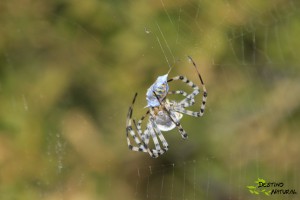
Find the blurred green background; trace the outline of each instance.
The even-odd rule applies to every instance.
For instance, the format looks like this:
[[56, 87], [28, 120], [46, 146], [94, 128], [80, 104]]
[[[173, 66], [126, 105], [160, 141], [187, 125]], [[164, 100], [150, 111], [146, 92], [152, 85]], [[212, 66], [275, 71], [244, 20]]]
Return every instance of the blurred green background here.
[[[167, 0], [117, 1], [77, 0], [67, 1], [1, 0], [0, 6], [0, 200], [24, 200], [43, 199], [47, 200], [134, 199], [280, 199], [299, 199], [299, 195], [264, 196], [251, 194], [246, 187], [259, 178], [272, 182], [283, 182], [286, 189], [295, 189], [299, 193], [300, 145], [299, 127], [300, 117], [300, 58], [297, 52], [300, 48], [300, 6], [298, 1], [288, 0], [263, 1], [259, 0], [223, 1], [196, 0], [176, 1]], [[168, 65], [175, 66], [169, 76], [183, 75], [200, 84], [192, 64], [188, 62], [187, 54], [193, 57], [205, 81], [208, 92], [207, 110], [203, 118], [183, 117], [182, 124], [190, 138], [184, 142], [177, 130], [164, 133], [170, 147], [169, 152], [157, 159], [152, 159], [147, 154], [128, 151], [125, 133], [125, 122], [128, 109], [135, 92], [139, 93], [134, 110], [134, 118], [140, 118], [146, 111], [145, 92], [159, 75], [165, 74], [169, 69]], [[171, 88], [190, 89], [182, 84], [169, 84]]]

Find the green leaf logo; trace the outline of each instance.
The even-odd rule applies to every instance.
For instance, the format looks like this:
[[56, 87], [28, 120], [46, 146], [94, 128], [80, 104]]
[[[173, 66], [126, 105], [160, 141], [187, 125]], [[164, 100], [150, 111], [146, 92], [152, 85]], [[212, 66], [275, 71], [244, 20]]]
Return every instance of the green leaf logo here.
[[264, 179], [260, 178], [259, 178], [255, 181], [253, 182], [257, 185], [252, 186], [252, 185], [247, 186], [248, 189], [251, 194], [253, 194], [258, 195], [262, 193], [268, 196], [270, 195], [271, 191], [272, 190], [267, 191], [262, 187], [261, 186], [267, 182]]

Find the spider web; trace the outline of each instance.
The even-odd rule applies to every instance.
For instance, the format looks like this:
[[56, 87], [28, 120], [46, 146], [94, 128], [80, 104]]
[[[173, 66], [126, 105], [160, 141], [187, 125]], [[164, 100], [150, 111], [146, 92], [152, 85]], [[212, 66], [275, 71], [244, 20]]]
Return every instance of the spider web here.
[[[295, 41], [290, 39], [293, 34], [295, 19], [297, 15], [295, 11], [296, 6], [294, 1], [285, 2], [266, 6], [263, 12], [256, 3], [244, 2], [235, 6], [228, 1], [222, 2], [224, 15], [211, 25], [205, 26], [205, 22], [200, 20], [206, 6], [210, 7], [219, 6], [220, 2], [216, 3], [207, 1], [191, 2], [173, 8], [171, 2], [160, 1], [163, 10], [164, 20], [145, 24], [145, 32], [152, 44], [157, 43], [153, 48], [156, 54], [165, 60], [167, 66], [174, 66], [174, 71], [192, 78], [194, 73], [189, 70], [186, 55], [191, 55], [197, 62], [201, 69], [208, 88], [209, 98], [205, 117], [212, 121], [209, 128], [201, 127], [201, 122], [194, 121], [187, 123], [187, 119], [183, 119], [183, 124], [189, 124], [187, 131], [191, 135], [187, 145], [170, 141], [170, 151], [174, 151], [173, 145], [180, 149], [176, 151], [178, 157], [171, 155], [164, 161], [154, 161], [162, 164], [155, 167], [149, 165], [142, 170], [137, 167], [137, 173], [135, 195], [137, 199], [253, 199], [246, 187], [259, 177], [263, 177], [271, 182], [284, 182], [287, 188], [299, 188], [298, 176], [296, 170], [299, 165], [299, 160], [295, 161], [295, 153], [292, 148], [280, 146], [288, 138], [293, 138], [295, 133], [289, 121], [297, 120], [295, 114], [299, 108], [299, 95], [293, 95], [299, 86], [291, 87], [298, 84], [297, 78], [299, 65], [295, 59]], [[183, 151], [196, 148], [200, 156], [192, 155], [193, 162], [183, 159], [179, 164], [169, 163], [169, 160], [180, 160], [178, 154], [188, 157]], [[215, 146], [222, 145], [209, 150], [194, 147], [205, 143]], [[240, 11], [247, 19], [234, 19], [234, 8]], [[218, 28], [227, 30], [226, 35], [220, 35]], [[162, 74], [168, 69], [160, 67]], [[298, 149], [297, 142], [290, 144]], [[203, 136], [206, 132], [211, 136]], [[213, 160], [208, 154], [215, 156]], [[273, 112], [277, 117], [271, 117]], [[295, 195], [287, 198], [297, 198]], [[221, 56], [223, 51], [228, 52]], [[191, 78], [195, 83], [198, 80]], [[218, 162], [227, 163], [223, 165]]]
[[[157, 166], [150, 166], [139, 168], [137, 170], [136, 182], [135, 199], [141, 199], [197, 199], [202, 196], [208, 199], [210, 194], [210, 184], [209, 163], [210, 163], [209, 159], [205, 159], [206, 165], [202, 165], [201, 169], [197, 169], [197, 161], [188, 162], [184, 162], [180, 164], [175, 164], [175, 163]], [[205, 173], [196, 174], [201, 170], [205, 169]], [[143, 179], [147, 179], [145, 183], [143, 183]]]
[[[34, 3], [29, 1], [23, 7], [12, 1], [3, 3], [1, 18], [1, 44], [0, 93], [0, 152], [1, 179], [4, 184], [0, 186], [0, 199], [19, 199], [25, 196], [31, 199], [181, 199], [255, 199], [245, 186], [252, 185], [257, 178], [262, 178], [270, 182], [284, 182], [284, 189], [294, 189], [299, 192], [299, 141], [298, 131], [300, 115], [299, 60], [297, 53], [299, 46], [299, 6], [297, 1], [221, 1], [193, 0], [179, 1], [156, 0], [135, 2], [108, 1], [83, 3], [58, 1], [51, 3]], [[208, 92], [208, 99], [205, 114], [201, 119], [183, 116], [182, 125], [189, 135], [189, 139], [183, 141], [176, 130], [164, 133], [170, 147], [169, 151], [158, 159], [152, 159], [146, 154], [132, 152], [127, 149], [124, 128], [125, 116], [132, 97], [137, 90], [139, 94], [134, 110], [134, 117], [138, 119], [145, 113], [145, 91], [159, 75], [166, 74], [171, 67], [170, 77], [183, 74], [195, 83], [200, 84], [192, 65], [187, 58], [188, 54], [194, 59], [205, 82]], [[170, 85], [172, 90], [189, 88], [179, 82]], [[298, 199], [298, 195], [270, 196], [285, 199]], [[192, 110], [199, 109], [200, 96]], [[256, 198], [265, 199], [260, 193]]]

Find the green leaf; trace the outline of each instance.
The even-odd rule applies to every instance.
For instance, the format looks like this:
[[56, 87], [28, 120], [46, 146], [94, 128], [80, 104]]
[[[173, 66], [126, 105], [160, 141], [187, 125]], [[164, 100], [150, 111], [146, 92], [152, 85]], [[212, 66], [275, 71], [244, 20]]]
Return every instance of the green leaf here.
[[267, 182], [263, 179], [258, 178], [259, 182], [265, 183]]
[[265, 194], [265, 195], [269, 196], [270, 194], [268, 192], [264, 192]]
[[257, 187], [253, 186], [247, 186], [248, 189], [255, 189]]
[[255, 191], [253, 191], [255, 195], [256, 193], [258, 196], [259, 192]]

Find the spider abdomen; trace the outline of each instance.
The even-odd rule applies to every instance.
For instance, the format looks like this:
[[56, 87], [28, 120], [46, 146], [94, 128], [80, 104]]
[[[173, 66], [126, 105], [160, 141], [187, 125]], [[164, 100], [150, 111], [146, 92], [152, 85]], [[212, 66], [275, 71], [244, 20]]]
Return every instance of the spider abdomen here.
[[[153, 112], [153, 117], [155, 121], [158, 128], [162, 131], [169, 131], [175, 128], [176, 126], [177, 125], [173, 122], [179, 122], [181, 119], [183, 115], [181, 113], [177, 112], [172, 109], [170, 109], [170, 105], [171, 106], [168, 100], [167, 100], [165, 101], [164, 102], [164, 106], [156, 107], [152, 108]], [[166, 107], [168, 109], [173, 120], [170, 117], [166, 110], [165, 111]]]
[[[155, 121], [157, 125], [158, 128], [162, 131], [169, 131], [175, 128], [176, 126], [176, 125], [170, 118], [167, 114], [168, 113], [165, 113], [161, 115], [156, 115], [155, 117]], [[179, 122], [183, 115], [177, 112], [171, 112], [173, 119]]]

